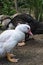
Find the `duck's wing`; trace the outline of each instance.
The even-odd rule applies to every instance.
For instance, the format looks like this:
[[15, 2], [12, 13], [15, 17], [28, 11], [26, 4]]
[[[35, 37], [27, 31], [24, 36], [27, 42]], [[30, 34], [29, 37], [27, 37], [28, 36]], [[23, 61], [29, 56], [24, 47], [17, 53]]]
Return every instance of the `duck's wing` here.
[[10, 32], [6, 30], [5, 32], [4, 30], [4, 32], [0, 34], [0, 43], [4, 43], [8, 38], [9, 40], [10, 34]]
[[17, 40], [14, 39], [12, 35], [3, 45], [4, 49], [6, 49], [6, 52], [10, 52], [10, 50], [14, 48], [17, 43]]

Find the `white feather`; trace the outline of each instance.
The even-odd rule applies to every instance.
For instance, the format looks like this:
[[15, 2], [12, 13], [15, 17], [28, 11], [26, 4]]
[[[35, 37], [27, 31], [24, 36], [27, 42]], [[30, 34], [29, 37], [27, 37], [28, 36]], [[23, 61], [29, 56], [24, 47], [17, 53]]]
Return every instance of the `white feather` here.
[[17, 43], [25, 39], [25, 35], [24, 31], [27, 32], [28, 32], [26, 28], [26, 30], [23, 29], [27, 27], [25, 26], [29, 27], [30, 28], [30, 26], [29, 26], [26, 24], [27, 25], [23, 24], [21, 24], [17, 26], [15, 30], [7, 30], [0, 34], [0, 56], [4, 56], [7, 52], [9, 52], [14, 48]]

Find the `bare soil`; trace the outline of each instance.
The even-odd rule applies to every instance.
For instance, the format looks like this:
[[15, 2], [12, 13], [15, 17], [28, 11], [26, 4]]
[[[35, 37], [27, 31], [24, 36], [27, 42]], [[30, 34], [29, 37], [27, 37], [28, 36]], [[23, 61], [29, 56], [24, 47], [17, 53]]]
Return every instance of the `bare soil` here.
[[16, 55], [15, 57], [18, 58], [19, 58], [19, 59], [18, 63], [13, 63], [9, 62], [6, 58], [0, 58], [0, 65], [43, 65], [43, 35], [37, 35], [33, 37], [35, 37], [34, 41], [33, 39], [31, 39], [28, 41], [27, 41], [25, 46], [20, 47], [16, 46], [12, 51], [12, 53]]

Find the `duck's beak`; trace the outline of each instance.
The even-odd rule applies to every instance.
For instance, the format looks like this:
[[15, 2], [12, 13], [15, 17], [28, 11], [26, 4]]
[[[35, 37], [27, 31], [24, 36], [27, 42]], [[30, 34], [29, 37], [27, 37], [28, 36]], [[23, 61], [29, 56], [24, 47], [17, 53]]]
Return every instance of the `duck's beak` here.
[[33, 36], [33, 32], [32, 34], [31, 30], [29, 30], [28, 34], [32, 36]]

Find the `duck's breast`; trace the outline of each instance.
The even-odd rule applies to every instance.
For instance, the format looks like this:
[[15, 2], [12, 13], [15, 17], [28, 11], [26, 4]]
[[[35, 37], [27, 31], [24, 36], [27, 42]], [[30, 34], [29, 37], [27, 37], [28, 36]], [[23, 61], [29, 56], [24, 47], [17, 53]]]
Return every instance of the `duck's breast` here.
[[15, 40], [19, 42], [20, 41], [25, 40], [25, 34], [19, 31], [15, 31], [13, 35], [12, 35], [14, 39]]

